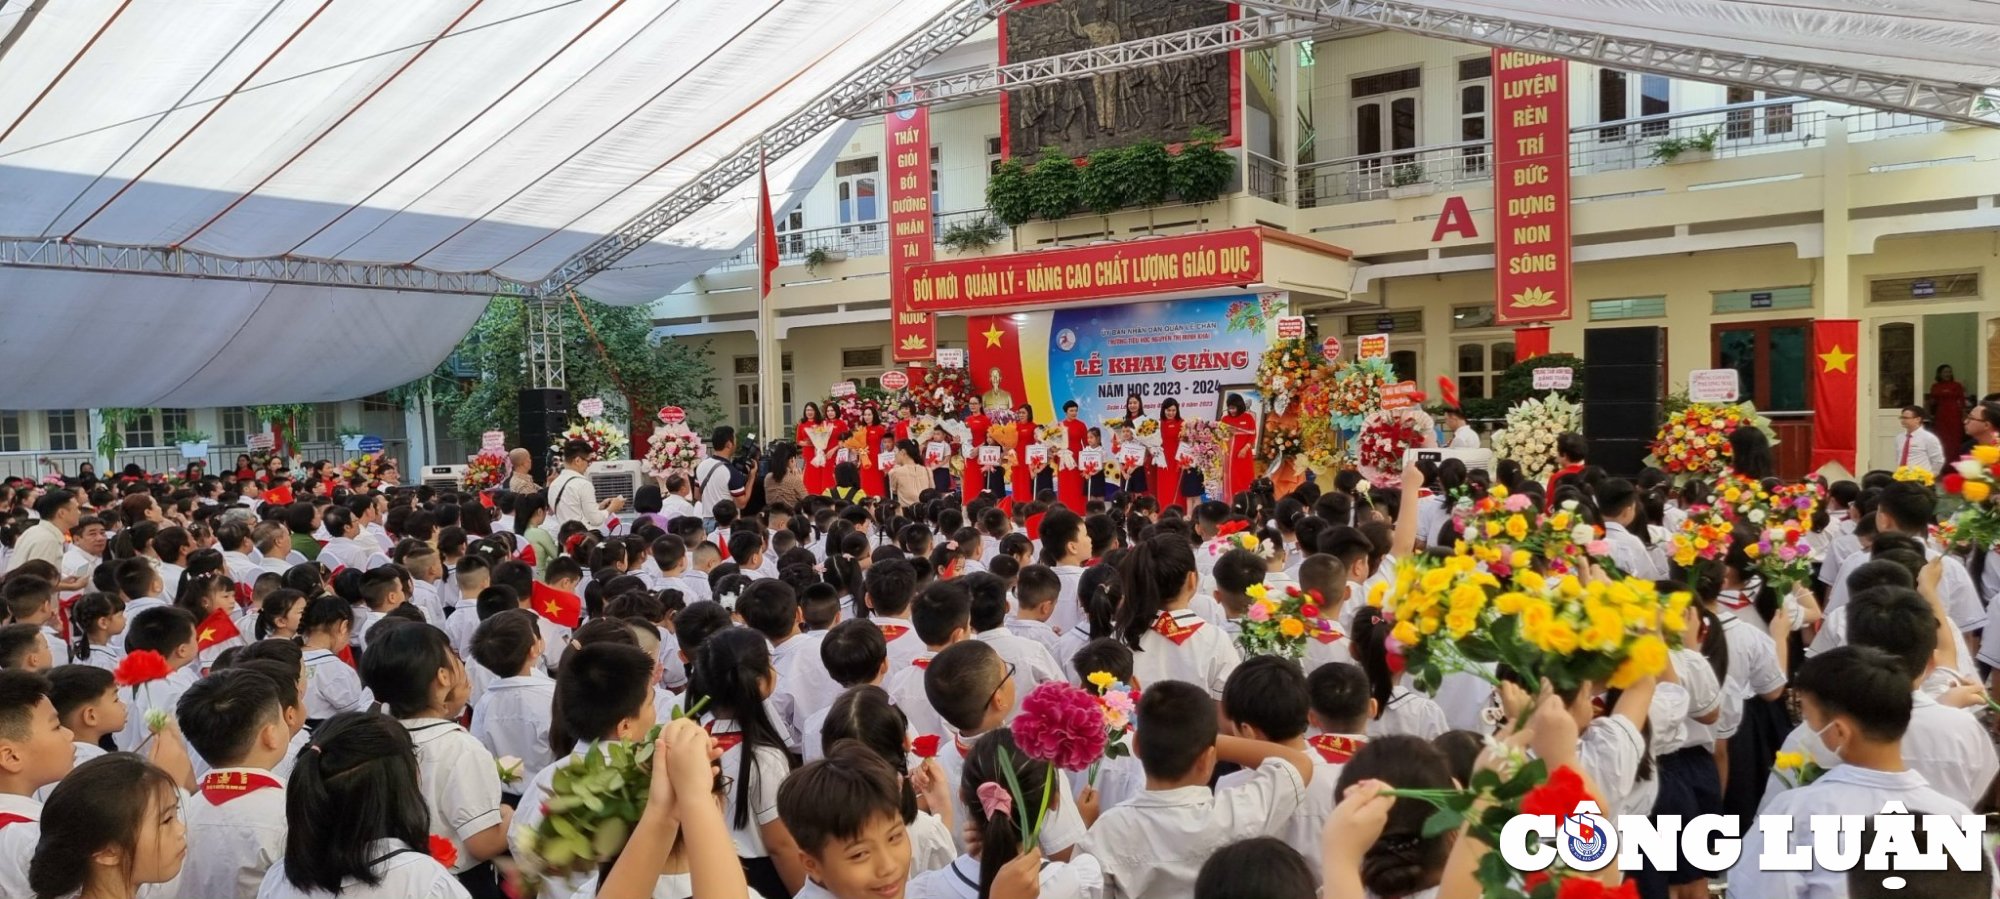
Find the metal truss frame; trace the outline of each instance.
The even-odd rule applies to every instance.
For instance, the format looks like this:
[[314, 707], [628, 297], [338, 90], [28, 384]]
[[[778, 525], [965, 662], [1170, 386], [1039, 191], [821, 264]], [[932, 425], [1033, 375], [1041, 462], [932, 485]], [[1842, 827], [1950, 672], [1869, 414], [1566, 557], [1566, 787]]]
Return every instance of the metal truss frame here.
[[1320, 22], [1287, 15], [1263, 15], [1252, 13], [1233, 21], [1008, 64], [951, 73], [910, 83], [856, 100], [840, 111], [845, 118], [866, 118], [895, 111], [977, 97], [1054, 82], [1208, 56], [1224, 51], [1257, 49], [1305, 38], [1331, 38], [1339, 31]]
[[1918, 114], [1933, 118], [1992, 127], [1999, 123], [1975, 114], [1986, 93], [1976, 86], [1886, 75], [1812, 63], [1746, 56], [1655, 41], [1624, 38], [1548, 25], [1528, 24], [1504, 17], [1440, 10], [1400, 0], [1217, 0], [1269, 15], [1292, 15], [1332, 23], [1368, 25], [1449, 40], [1528, 51], [1612, 67], [1713, 82], [1733, 83], [1874, 108]]
[[566, 386], [566, 374], [560, 299], [555, 297], [530, 298], [525, 304], [527, 320], [525, 329], [528, 375], [531, 386], [537, 388], [562, 388]]
[[764, 157], [783, 157], [841, 119], [839, 111], [860, 99], [871, 98], [912, 77], [923, 65], [964, 41], [993, 18], [1022, 0], [962, 0], [958, 4], [772, 128], [747, 143], [615, 231], [600, 238], [557, 267], [535, 289], [536, 296], [556, 297], [611, 266], [704, 206], [727, 194], [756, 174]]
[[150, 275], [324, 287], [339, 287], [471, 295], [518, 294], [524, 291], [519, 284], [485, 273], [454, 273], [409, 266], [321, 260], [291, 257], [237, 258], [178, 248], [116, 245], [42, 238], [38, 239], [0, 239], [0, 267], [7, 267]]

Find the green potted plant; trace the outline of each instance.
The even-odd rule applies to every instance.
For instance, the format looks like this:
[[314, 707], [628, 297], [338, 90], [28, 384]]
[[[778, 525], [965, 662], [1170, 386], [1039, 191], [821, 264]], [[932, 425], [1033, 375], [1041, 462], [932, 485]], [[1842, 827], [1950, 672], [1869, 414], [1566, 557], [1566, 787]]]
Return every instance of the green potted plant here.
[[847, 258], [845, 251], [822, 246], [815, 248], [808, 252], [804, 258], [804, 264], [809, 272], [816, 273], [819, 268], [830, 263], [841, 262]]
[[941, 244], [955, 254], [973, 250], [982, 250], [1006, 237], [1006, 230], [1000, 221], [990, 215], [983, 214], [969, 220], [956, 223], [946, 228], [940, 239]]
[[1434, 193], [1437, 187], [1436, 183], [1426, 179], [1424, 167], [1414, 162], [1405, 162], [1395, 167], [1390, 174], [1388, 194], [1391, 198], [1402, 198], [1427, 195]]
[[1655, 143], [1649, 151], [1649, 157], [1667, 164], [1683, 161], [1699, 161], [1712, 158], [1721, 133], [1714, 128], [1689, 135], [1671, 135]]
[[343, 424], [337, 429], [337, 436], [345, 451], [350, 452], [358, 452], [360, 443], [366, 435], [360, 429], [351, 425]]
[[207, 459], [210, 435], [198, 430], [183, 428], [175, 431], [173, 438], [185, 459]]

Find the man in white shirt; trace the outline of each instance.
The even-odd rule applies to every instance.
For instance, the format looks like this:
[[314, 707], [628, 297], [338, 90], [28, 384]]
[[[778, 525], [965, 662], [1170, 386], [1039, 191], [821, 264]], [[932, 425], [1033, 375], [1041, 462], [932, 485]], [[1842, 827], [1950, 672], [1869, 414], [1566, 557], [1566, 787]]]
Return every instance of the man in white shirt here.
[[576, 439], [564, 445], [564, 469], [550, 483], [548, 489], [550, 512], [545, 528], [552, 533], [558, 532], [563, 524], [571, 520], [580, 521], [589, 529], [605, 530], [611, 513], [621, 510], [624, 505], [624, 497], [613, 497], [600, 502], [596, 497], [594, 485], [585, 474], [590, 462], [591, 449], [588, 443]]
[[[67, 535], [81, 517], [81, 504], [77, 494], [67, 489], [58, 488], [48, 491], [36, 500], [35, 509], [39, 522], [21, 535], [8, 558], [8, 572], [18, 568], [32, 560], [46, 561], [52, 566], [61, 570]], [[57, 585], [63, 589], [80, 589], [81, 585], [65, 583]]]
[[345, 567], [360, 571], [366, 570], [369, 557], [378, 553], [373, 541], [362, 542], [360, 527], [349, 509], [337, 505], [327, 509], [321, 518], [329, 536], [329, 540], [321, 550], [319, 562], [331, 569]]
[[1897, 458], [1896, 467], [1918, 467], [1931, 472], [1934, 476], [1942, 473], [1947, 461], [1947, 456], [1939, 438], [1925, 426], [1923, 408], [1916, 406], [1906, 406], [1901, 411], [1899, 421], [1905, 432], [1897, 440]]
[[[1912, 722], [1914, 705], [1907, 668], [1897, 657], [1870, 647], [1846, 646], [1810, 659], [1802, 666], [1793, 685], [1800, 695], [1804, 720], [1800, 743], [1825, 772], [1811, 783], [1779, 794], [1764, 806], [1760, 813], [1806, 823], [1818, 815], [1872, 816], [1892, 811], [1916, 814], [1970, 816], [1970, 808], [1932, 788], [1923, 775], [1906, 765], [1902, 741]], [[1731, 896], [1847, 896], [1849, 873], [1813, 867], [1803, 871], [1768, 870], [1764, 865], [1766, 832], [1754, 826], [1745, 834], [1741, 855], [1727, 875]], [[1782, 838], [1787, 845], [1771, 847], [1772, 852], [1808, 856], [1814, 835], [1801, 824]], [[1993, 890], [1990, 873], [1968, 875], [1980, 885], [1969, 892], [1953, 891], [1952, 895], [1990, 895]]]
[[717, 428], [713, 433], [710, 447], [711, 455], [698, 463], [695, 469], [693, 490], [698, 499], [697, 510], [708, 526], [713, 527], [714, 509], [717, 503], [731, 498], [735, 493], [731, 486], [734, 474], [729, 463], [736, 449], [735, 429], [725, 425]]
[[108, 541], [103, 520], [94, 516], [84, 516], [71, 531], [72, 541], [65, 550], [60, 569], [62, 581], [59, 586], [72, 584], [77, 585], [73, 591], [66, 587], [61, 598], [66, 599], [88, 587], [95, 570], [101, 564]]
[[670, 525], [673, 520], [682, 517], [705, 517], [689, 498], [692, 482], [687, 474], [675, 471], [667, 477], [666, 483], [667, 495], [664, 501], [661, 514]]
[[1446, 448], [1452, 449], [1476, 449], [1480, 447], [1478, 435], [1471, 427], [1462, 410], [1455, 407], [1447, 407], [1444, 411], [1444, 420], [1445, 428], [1451, 435]]
[[373, 539], [379, 545], [381, 553], [387, 553], [394, 549], [394, 541], [389, 537], [383, 524], [387, 511], [388, 501], [386, 496], [378, 493], [370, 496], [358, 497], [349, 500], [349, 507], [360, 524], [362, 533]]

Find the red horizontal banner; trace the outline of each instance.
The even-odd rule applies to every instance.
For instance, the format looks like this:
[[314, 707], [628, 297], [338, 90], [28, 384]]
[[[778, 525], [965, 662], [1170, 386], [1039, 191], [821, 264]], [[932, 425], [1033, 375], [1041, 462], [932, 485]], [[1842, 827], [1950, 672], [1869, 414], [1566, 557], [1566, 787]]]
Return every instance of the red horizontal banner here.
[[1259, 227], [1155, 238], [1101, 245], [919, 264], [908, 267], [908, 309], [927, 312], [966, 311], [1108, 299], [1154, 293], [1247, 285], [1262, 280], [1262, 236]]

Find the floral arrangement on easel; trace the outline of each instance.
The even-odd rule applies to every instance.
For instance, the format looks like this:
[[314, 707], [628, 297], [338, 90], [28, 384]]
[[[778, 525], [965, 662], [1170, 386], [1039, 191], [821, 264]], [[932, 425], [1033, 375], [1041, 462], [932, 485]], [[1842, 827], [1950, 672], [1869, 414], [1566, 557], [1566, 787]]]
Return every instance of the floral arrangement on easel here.
[[650, 477], [663, 480], [673, 472], [691, 473], [703, 456], [703, 445], [699, 437], [681, 421], [669, 424], [665, 421], [668, 416], [663, 415], [661, 425], [653, 430], [644, 462], [645, 472]]
[[1551, 392], [1546, 398], [1525, 400], [1508, 409], [1503, 429], [1494, 432], [1491, 439], [1496, 457], [1515, 461], [1521, 466], [1524, 477], [1537, 481], [1543, 480], [1555, 471], [1555, 442], [1562, 433], [1582, 432], [1581, 406]]
[[461, 479], [461, 484], [465, 489], [474, 491], [486, 489], [499, 485], [507, 463], [507, 458], [504, 451], [497, 449], [485, 449], [470, 458]]
[[1302, 396], [1308, 385], [1325, 376], [1325, 362], [1318, 349], [1303, 338], [1277, 339], [1264, 354], [1259, 365], [1257, 381], [1264, 394], [1270, 398], [1271, 408], [1280, 415], [1290, 412], [1295, 400]]
[[1211, 420], [1191, 419], [1184, 424], [1181, 436], [1180, 449], [1188, 467], [1199, 472], [1205, 485], [1220, 485], [1225, 477], [1228, 449], [1233, 429], [1227, 424]]
[[1764, 432], [1774, 445], [1778, 442], [1769, 420], [1756, 411], [1754, 404], [1746, 402], [1732, 405], [1694, 404], [1666, 419], [1657, 433], [1644, 464], [1666, 471], [1677, 486], [1693, 478], [1712, 478], [1731, 466], [1733, 453], [1728, 442], [1728, 436], [1740, 427], [1754, 427]]
[[924, 369], [922, 381], [912, 389], [910, 399], [915, 403], [919, 416], [954, 416], [967, 407], [972, 393], [971, 379], [963, 367], [945, 367], [933, 365]]
[[1327, 402], [1332, 424], [1344, 431], [1356, 430], [1364, 424], [1368, 415], [1380, 409], [1380, 394], [1383, 387], [1396, 382], [1397, 378], [1387, 360], [1371, 358], [1349, 362], [1341, 366], [1332, 376]]
[[626, 435], [602, 419], [591, 419], [579, 424], [572, 425], [559, 435], [552, 444], [551, 451], [560, 458], [565, 444], [572, 440], [581, 440], [589, 444], [592, 450], [591, 462], [620, 459], [627, 453], [628, 443]]

